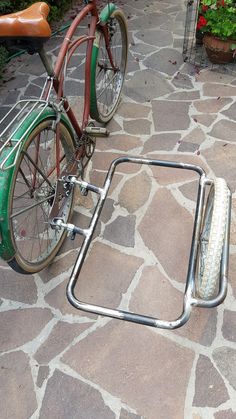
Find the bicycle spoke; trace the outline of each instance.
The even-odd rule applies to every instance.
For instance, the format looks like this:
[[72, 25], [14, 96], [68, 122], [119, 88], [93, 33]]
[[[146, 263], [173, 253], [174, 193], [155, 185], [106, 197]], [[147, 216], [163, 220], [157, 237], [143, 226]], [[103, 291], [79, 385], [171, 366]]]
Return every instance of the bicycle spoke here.
[[25, 212], [30, 210], [49, 200], [50, 199], [51, 199], [56, 195], [54, 194], [51, 195], [42, 200], [37, 202], [26, 208], [21, 210], [21, 211], [16, 212], [18, 213], [11, 214], [10, 218], [13, 218], [24, 213]]

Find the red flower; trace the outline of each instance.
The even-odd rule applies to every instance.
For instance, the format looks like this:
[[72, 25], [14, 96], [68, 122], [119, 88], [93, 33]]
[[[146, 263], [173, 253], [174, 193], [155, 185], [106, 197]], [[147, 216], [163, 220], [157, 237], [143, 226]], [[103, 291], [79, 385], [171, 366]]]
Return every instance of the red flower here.
[[199, 30], [204, 26], [206, 26], [207, 22], [207, 20], [203, 17], [205, 16], [200, 16], [197, 24], [197, 29]]
[[[204, 13], [208, 10], [208, 6], [204, 5], [203, 4], [201, 8], [203, 13]], [[225, 0], [221, 0], [223, 1]]]
[[225, 0], [221, 0], [223, 1], [221, 3], [223, 8], [225, 5]]

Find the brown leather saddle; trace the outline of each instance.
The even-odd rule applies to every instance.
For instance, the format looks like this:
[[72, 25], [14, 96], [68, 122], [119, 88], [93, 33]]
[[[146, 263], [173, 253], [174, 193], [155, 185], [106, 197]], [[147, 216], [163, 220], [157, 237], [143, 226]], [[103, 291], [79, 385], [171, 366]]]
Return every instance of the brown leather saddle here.
[[51, 29], [47, 20], [49, 12], [49, 6], [43, 2], [38, 2], [27, 8], [18, 12], [6, 15], [0, 16], [0, 42], [6, 43], [7, 47], [12, 49], [26, 49], [30, 54], [40, 51], [43, 45], [51, 36]]

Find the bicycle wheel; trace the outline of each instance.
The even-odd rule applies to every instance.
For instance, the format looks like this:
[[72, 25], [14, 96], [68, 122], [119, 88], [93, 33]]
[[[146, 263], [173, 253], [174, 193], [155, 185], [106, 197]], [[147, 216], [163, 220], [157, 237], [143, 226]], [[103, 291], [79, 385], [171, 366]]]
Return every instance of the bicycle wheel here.
[[219, 280], [222, 254], [226, 228], [227, 216], [229, 205], [228, 187], [224, 179], [220, 178], [216, 178], [214, 185], [212, 185], [209, 193], [205, 209], [201, 231], [200, 238], [198, 258], [198, 266], [196, 278], [196, 292], [197, 296], [205, 300], [212, 298], [215, 294], [219, 285]]
[[[52, 260], [58, 251], [65, 237], [66, 233], [62, 230], [53, 230], [48, 222], [54, 199], [57, 180], [74, 152], [74, 144], [72, 135], [65, 123], [61, 119], [60, 126], [60, 139], [57, 145], [55, 130], [55, 118], [49, 118], [39, 123], [33, 130], [24, 144], [19, 158], [14, 168], [9, 195], [9, 227], [11, 244], [15, 250], [15, 255], [8, 263], [16, 272], [27, 274], [31, 274], [39, 271], [46, 267]], [[61, 199], [62, 216], [67, 223], [72, 213], [73, 201], [73, 190], [71, 190], [67, 198]]]
[[97, 32], [96, 40], [94, 44], [92, 55], [91, 74], [91, 90], [90, 113], [92, 118], [99, 122], [106, 123], [111, 119], [116, 110], [119, 103], [120, 97], [125, 75], [127, 59], [128, 42], [127, 27], [126, 21], [123, 12], [119, 10], [115, 10], [108, 19], [107, 25], [110, 41], [109, 45], [114, 66], [112, 66], [105, 43], [105, 39], [104, 35], [101, 31]]

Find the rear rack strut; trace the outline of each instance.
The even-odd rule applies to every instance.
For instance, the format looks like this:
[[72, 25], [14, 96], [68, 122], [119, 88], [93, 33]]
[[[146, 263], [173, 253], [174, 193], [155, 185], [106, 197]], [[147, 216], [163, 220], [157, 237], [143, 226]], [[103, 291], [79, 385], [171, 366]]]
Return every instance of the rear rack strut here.
[[[67, 288], [67, 297], [69, 301], [75, 308], [100, 315], [163, 329], [175, 329], [185, 324], [190, 317], [193, 306], [209, 308], [214, 307], [221, 303], [225, 298], [227, 290], [228, 263], [229, 249], [230, 205], [228, 211], [224, 245], [221, 263], [221, 267], [219, 289], [218, 295], [210, 300], [204, 300], [199, 298], [195, 298], [195, 280], [198, 246], [206, 186], [212, 184], [213, 180], [207, 178], [203, 169], [199, 166], [188, 164], [169, 161], [157, 160], [125, 156], [112, 161], [102, 188], [93, 185], [82, 180], [77, 180], [76, 176], [68, 176], [66, 181], [70, 182], [75, 185], [79, 185], [83, 191], [91, 191], [99, 195], [98, 201], [91, 219], [90, 225], [87, 229], [83, 229], [70, 224], [65, 224], [61, 218], [54, 218], [51, 223], [52, 228], [66, 228], [72, 235], [79, 234], [84, 235], [84, 240], [73, 268]], [[98, 221], [110, 187], [114, 173], [118, 165], [123, 163], [144, 164], [179, 169], [184, 169], [196, 172], [199, 176], [199, 183], [192, 239], [185, 290], [183, 301], [183, 309], [182, 313], [176, 320], [170, 321], [162, 320], [154, 317], [142, 315], [137, 313], [117, 309], [113, 309], [80, 301], [75, 295], [75, 287]], [[231, 201], [231, 194], [229, 190], [229, 198]]]

